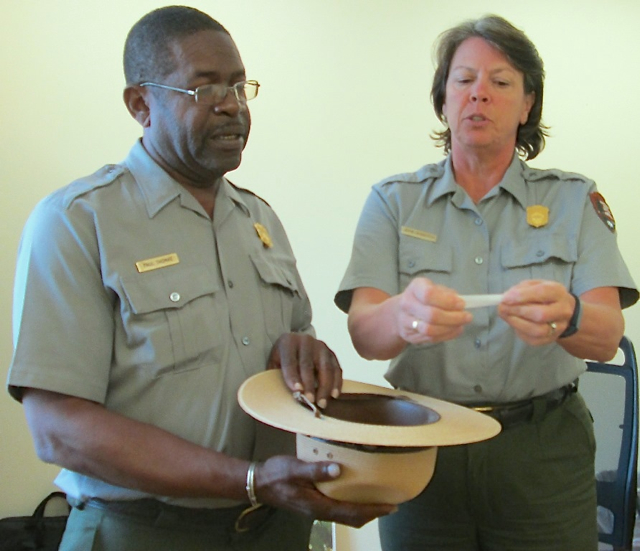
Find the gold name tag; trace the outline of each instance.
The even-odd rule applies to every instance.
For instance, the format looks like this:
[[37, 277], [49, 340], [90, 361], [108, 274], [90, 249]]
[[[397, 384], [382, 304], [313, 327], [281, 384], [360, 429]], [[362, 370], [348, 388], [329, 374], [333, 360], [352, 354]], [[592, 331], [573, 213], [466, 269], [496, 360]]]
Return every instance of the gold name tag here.
[[175, 253], [165, 255], [139, 261], [135, 265], [139, 273], [142, 273], [178, 264], [179, 260], [178, 255]]
[[401, 229], [401, 233], [405, 235], [428, 241], [433, 242], [437, 242], [437, 236], [431, 233], [404, 226]]

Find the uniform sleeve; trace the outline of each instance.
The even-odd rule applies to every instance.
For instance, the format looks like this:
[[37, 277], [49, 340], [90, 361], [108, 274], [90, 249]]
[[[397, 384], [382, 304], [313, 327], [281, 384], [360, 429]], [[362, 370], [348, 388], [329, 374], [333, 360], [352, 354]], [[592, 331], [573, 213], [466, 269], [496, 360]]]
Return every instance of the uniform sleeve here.
[[21, 387], [39, 388], [101, 402], [105, 400], [111, 357], [113, 334], [112, 300], [102, 283], [97, 239], [91, 213], [75, 205], [67, 209], [62, 205], [60, 193], [43, 200], [35, 209], [24, 228], [19, 248], [14, 293], [13, 329], [14, 335], [14, 355], [8, 378], [9, 391], [15, 399], [21, 399]]
[[356, 228], [350, 262], [334, 299], [335, 304], [345, 312], [349, 311], [353, 290], [362, 287], [370, 287], [378, 289], [390, 295], [399, 293], [398, 270], [398, 221], [397, 209], [384, 193], [380, 186], [374, 186], [366, 201]]
[[636, 304], [639, 295], [636, 285], [620, 252], [617, 241], [617, 235], [612, 223], [613, 219], [604, 201], [593, 183], [585, 199], [581, 230], [578, 240], [578, 260], [575, 265], [572, 280], [572, 291], [578, 295], [598, 287], [618, 287], [622, 309]]

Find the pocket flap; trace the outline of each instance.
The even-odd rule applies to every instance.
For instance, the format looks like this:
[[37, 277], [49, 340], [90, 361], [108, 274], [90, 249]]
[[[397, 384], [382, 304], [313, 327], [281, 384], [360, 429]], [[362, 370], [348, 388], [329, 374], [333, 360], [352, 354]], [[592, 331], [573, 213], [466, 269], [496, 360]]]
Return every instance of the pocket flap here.
[[544, 263], [554, 258], [567, 263], [575, 263], [577, 260], [577, 244], [575, 238], [564, 236], [546, 235], [544, 236], [537, 236], [528, 240], [508, 243], [504, 247], [501, 255], [502, 265], [507, 268], [516, 268]]
[[121, 283], [132, 311], [136, 314], [143, 314], [166, 309], [177, 309], [199, 297], [215, 293], [220, 289], [220, 285], [205, 266], [170, 268], [141, 274], [131, 277], [121, 278]]
[[416, 244], [414, 239], [411, 244], [400, 245], [400, 255], [399, 262], [401, 272], [409, 275], [413, 275], [422, 272], [439, 272], [448, 273], [452, 272], [453, 266], [453, 250], [449, 247], [445, 247], [441, 245], [425, 244]]
[[271, 285], [276, 285], [289, 290], [293, 293], [299, 293], [294, 266], [276, 259], [271, 259], [268, 261], [258, 256], [251, 255], [251, 259], [260, 277], [264, 283]]

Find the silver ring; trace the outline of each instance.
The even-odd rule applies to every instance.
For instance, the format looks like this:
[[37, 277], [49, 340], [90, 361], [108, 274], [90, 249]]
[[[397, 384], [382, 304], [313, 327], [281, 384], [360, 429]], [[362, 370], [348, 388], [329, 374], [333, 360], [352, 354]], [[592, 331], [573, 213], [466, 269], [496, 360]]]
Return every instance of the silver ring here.
[[411, 326], [414, 331], [417, 330], [419, 322], [419, 320], [415, 319], [414, 319], [411, 325]]
[[550, 336], [556, 335], [555, 334], [557, 329], [557, 325], [556, 322], [550, 322], [548, 323], [550, 330]]

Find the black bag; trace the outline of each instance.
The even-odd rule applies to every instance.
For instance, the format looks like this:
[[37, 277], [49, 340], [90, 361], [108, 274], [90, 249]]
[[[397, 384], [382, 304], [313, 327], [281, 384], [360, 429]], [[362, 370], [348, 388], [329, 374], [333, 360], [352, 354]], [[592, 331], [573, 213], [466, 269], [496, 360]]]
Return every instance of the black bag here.
[[44, 516], [45, 509], [51, 499], [62, 499], [66, 501], [66, 495], [61, 492], [51, 492], [37, 507], [32, 516], [18, 517], [11, 517], [0, 519], [0, 551], [54, 551], [58, 550], [66, 525], [68, 515], [56, 516]]

